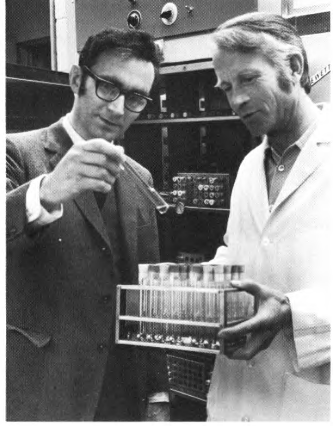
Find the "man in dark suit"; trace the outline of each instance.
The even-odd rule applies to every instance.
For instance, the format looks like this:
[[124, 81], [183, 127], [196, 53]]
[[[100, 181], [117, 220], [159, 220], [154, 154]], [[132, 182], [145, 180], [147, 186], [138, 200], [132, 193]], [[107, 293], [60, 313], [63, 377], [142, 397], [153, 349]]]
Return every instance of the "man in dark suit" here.
[[[159, 260], [158, 239], [155, 210], [138, 190], [138, 183], [123, 166], [127, 161], [146, 182], [153, 180], [149, 172], [133, 160], [125, 156], [123, 148], [115, 144], [146, 105], [159, 63], [159, 56], [152, 38], [144, 32], [108, 30], [89, 38], [80, 54], [79, 65], [72, 67], [69, 78], [74, 97], [73, 111], [48, 128], [8, 136], [7, 141], [7, 355], [7, 420], [53, 420], [62, 421], [85, 420], [140, 420], [149, 394], [167, 390], [166, 372], [161, 357], [148, 354], [126, 347], [118, 347], [114, 344], [116, 289], [117, 283], [137, 283], [138, 263], [153, 263]], [[160, 398], [153, 395], [158, 407], [167, 407]], [[167, 408], [162, 408], [162, 413], [167, 413]]]

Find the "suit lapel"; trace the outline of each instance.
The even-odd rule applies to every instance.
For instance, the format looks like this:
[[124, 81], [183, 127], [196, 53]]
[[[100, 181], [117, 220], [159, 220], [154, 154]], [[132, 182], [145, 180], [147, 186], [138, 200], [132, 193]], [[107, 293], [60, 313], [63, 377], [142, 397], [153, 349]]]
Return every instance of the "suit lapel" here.
[[43, 141], [44, 147], [49, 156], [50, 171], [52, 171], [67, 152], [71, 147], [73, 145], [72, 141], [62, 125], [62, 119], [48, 128]]
[[128, 276], [131, 277], [136, 276], [136, 271], [134, 271], [138, 262], [137, 253], [137, 207], [138, 201], [136, 184], [126, 170], [123, 170], [120, 174], [117, 180], [116, 191], [117, 189], [118, 211], [120, 224], [122, 229], [122, 233], [125, 252], [128, 257], [127, 268], [128, 266]]
[[88, 191], [76, 197], [75, 197], [74, 201], [77, 205], [82, 213], [95, 229], [101, 236], [110, 249], [111, 246], [106, 227], [99, 209], [93, 191]]
[[[48, 128], [45, 136], [44, 143], [45, 150], [49, 153], [49, 160], [50, 170], [52, 171], [71, 147], [73, 143], [63, 126], [61, 120]], [[101, 236], [109, 247], [111, 247], [107, 231], [103, 220], [92, 191], [88, 191], [74, 198], [74, 201], [82, 213]]]

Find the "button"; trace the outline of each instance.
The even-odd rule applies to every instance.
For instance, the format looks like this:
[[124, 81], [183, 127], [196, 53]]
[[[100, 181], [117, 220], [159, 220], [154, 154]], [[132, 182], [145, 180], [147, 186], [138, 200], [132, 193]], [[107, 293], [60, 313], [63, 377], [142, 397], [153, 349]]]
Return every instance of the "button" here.
[[14, 227], [12, 227], [8, 230], [8, 234], [10, 235], [14, 235], [17, 231], [17, 228], [13, 226]]
[[270, 205], [269, 208], [269, 212], [271, 212], [273, 208], [273, 205]]
[[104, 343], [101, 343], [97, 345], [97, 349], [99, 352], [103, 352], [107, 347], [108, 346]]
[[102, 247], [102, 249], [101, 249], [103, 252], [106, 251], [106, 247]]
[[263, 247], [264, 246], [268, 246], [270, 244], [270, 240], [266, 237], [265, 236], [262, 240]]
[[278, 167], [278, 171], [283, 172], [285, 170], [285, 166], [283, 165], [279, 165]]
[[247, 416], [243, 416], [241, 419], [241, 421], [248, 422], [250, 421], [250, 418]]
[[247, 364], [248, 368], [253, 368], [255, 365], [255, 361], [253, 360], [249, 360], [251, 361], [247, 361]]
[[102, 295], [101, 301], [105, 304], [106, 304], [110, 301], [111, 297], [110, 295], [104, 295], [103, 297]]

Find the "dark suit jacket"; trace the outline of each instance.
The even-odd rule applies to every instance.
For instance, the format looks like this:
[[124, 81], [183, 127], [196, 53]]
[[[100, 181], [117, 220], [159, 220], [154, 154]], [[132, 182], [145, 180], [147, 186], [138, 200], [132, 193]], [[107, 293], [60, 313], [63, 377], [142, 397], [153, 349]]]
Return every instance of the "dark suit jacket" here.
[[[114, 369], [109, 378], [116, 377], [115, 387], [128, 384], [128, 401], [135, 412], [145, 395], [147, 375], [142, 374], [143, 382], [137, 383], [137, 372], [143, 369], [135, 363], [139, 358], [135, 349], [114, 346], [115, 310], [115, 285], [110, 285], [112, 270], [112, 255], [108, 234], [92, 192], [88, 192], [65, 204], [62, 218], [36, 232], [31, 226], [26, 225], [25, 198], [30, 179], [53, 170], [72, 144], [60, 121], [48, 128], [8, 136], [7, 147], [7, 317], [8, 324], [7, 347], [7, 420], [93, 420], [105, 374], [107, 360]], [[123, 272], [124, 283], [137, 283], [138, 263], [151, 263], [159, 261], [158, 240], [155, 211], [146, 201], [138, 190], [135, 181], [124, 170], [119, 177], [118, 209], [127, 268]], [[145, 180], [152, 180], [149, 172], [133, 160], [127, 159]], [[158, 388], [159, 373], [157, 379], [152, 381]]]

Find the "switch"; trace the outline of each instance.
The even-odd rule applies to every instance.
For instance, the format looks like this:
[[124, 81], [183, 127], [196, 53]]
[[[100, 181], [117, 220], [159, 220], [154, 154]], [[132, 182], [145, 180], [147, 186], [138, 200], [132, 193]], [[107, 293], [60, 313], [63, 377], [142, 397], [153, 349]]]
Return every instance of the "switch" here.
[[127, 23], [129, 28], [132, 29], [137, 29], [141, 26], [142, 18], [141, 13], [137, 10], [133, 10], [128, 14], [127, 19]]
[[170, 2], [164, 5], [161, 11], [160, 17], [162, 21], [165, 25], [171, 25], [176, 21], [178, 13], [178, 9], [176, 5], [174, 3]]

